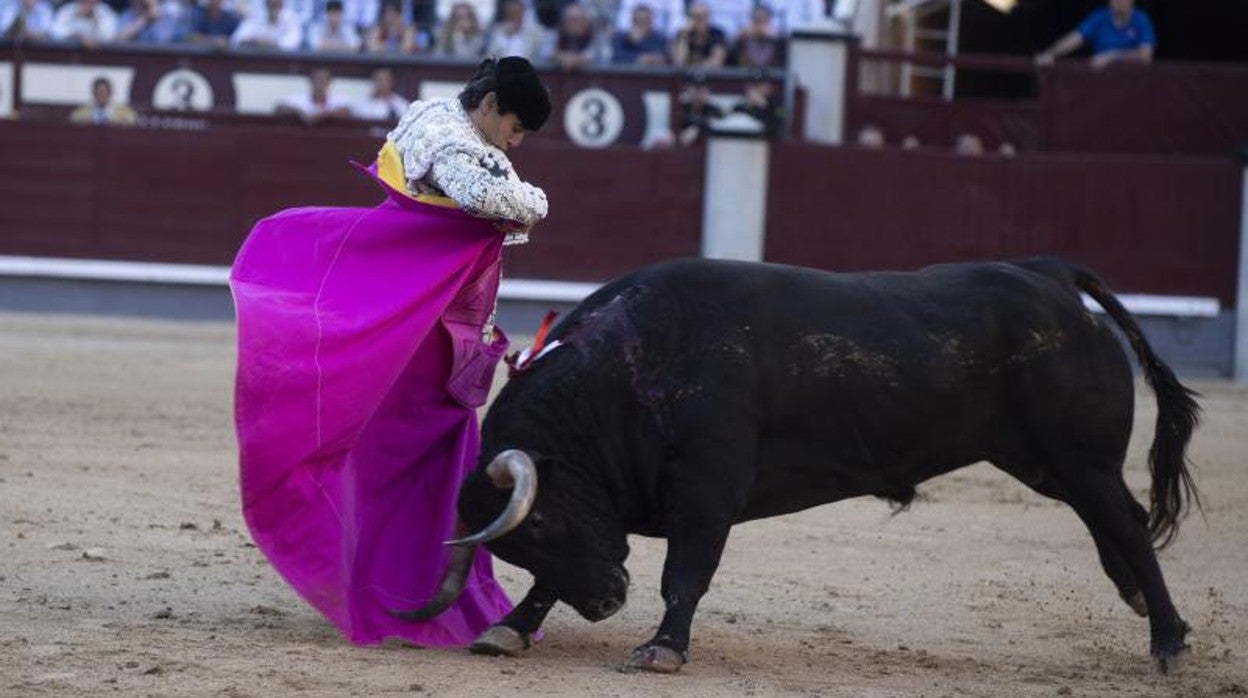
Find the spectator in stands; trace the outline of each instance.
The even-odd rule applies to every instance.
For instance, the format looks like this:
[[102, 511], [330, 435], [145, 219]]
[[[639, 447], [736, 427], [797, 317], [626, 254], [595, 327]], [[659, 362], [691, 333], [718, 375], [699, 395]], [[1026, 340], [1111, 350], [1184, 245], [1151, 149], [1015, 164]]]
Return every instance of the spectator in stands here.
[[94, 79], [92, 83], [92, 98], [91, 102], [76, 109], [70, 114], [70, 121], [74, 123], [104, 125], [134, 125], [137, 120], [137, 114], [126, 104], [112, 104], [113, 86], [109, 79], [101, 76]]
[[[748, 23], [755, 4], [755, 0], [697, 0], [697, 3], [706, 5], [715, 25], [723, 32], [729, 43], [733, 40]], [[690, 3], [690, 12], [685, 17], [686, 23], [676, 28], [684, 29], [692, 18], [692, 9], [695, 3]]]
[[576, 0], [529, 0], [532, 8], [532, 17], [550, 34], [557, 30], [560, 24], [565, 8], [576, 3]]
[[667, 61], [667, 42], [664, 36], [655, 29], [653, 22], [653, 12], [649, 5], [640, 4], [633, 6], [630, 29], [624, 31], [618, 31], [615, 35], [612, 46], [612, 62], [617, 64], [664, 65]]
[[87, 48], [91, 48], [99, 44], [112, 42], [116, 39], [118, 22], [116, 13], [98, 0], [74, 0], [63, 5], [56, 13], [49, 35], [52, 39], [77, 41]]
[[11, 0], [0, 6], [0, 40], [19, 42], [25, 40], [39, 40], [48, 38], [52, 27], [55, 14], [51, 3], [46, 0]]
[[[299, 21], [301, 27], [305, 27], [316, 19], [320, 19], [323, 15], [323, 7], [326, 0], [285, 0], [285, 9], [293, 13]], [[245, 19], [255, 16], [262, 16], [266, 11], [266, 0], [232, 0], [235, 4], [235, 8], [242, 12]]]
[[457, 5], [461, 3], [466, 3], [472, 7], [479, 24], [483, 27], [487, 26], [494, 21], [499, 10], [498, 0], [433, 0], [436, 4], [436, 16], [439, 29], [451, 19]]
[[1154, 28], [1148, 15], [1134, 6], [1134, 0], [1109, 0], [1108, 5], [1093, 12], [1073, 31], [1064, 36], [1035, 58], [1039, 65], [1051, 65], [1056, 58], [1072, 53], [1086, 44], [1090, 45], [1092, 53], [1091, 66], [1099, 68], [1116, 61], [1151, 63], [1156, 42]]
[[549, 60], [561, 68], [567, 70], [579, 69], [591, 64], [602, 61], [604, 47], [596, 32], [587, 11], [577, 3], [565, 6], [559, 28], [552, 37], [550, 47], [547, 52]]
[[210, 45], [219, 49], [228, 48], [230, 39], [239, 26], [241, 19], [239, 14], [225, 8], [225, 0], [207, 0], [205, 5], [196, 7], [194, 12], [188, 39], [190, 43]]
[[353, 27], [363, 36], [373, 27], [377, 25], [380, 17], [381, 5], [380, 0], [343, 0], [343, 6], [344, 20]]
[[386, 1], [382, 6], [379, 24], [368, 31], [365, 44], [367, 53], [392, 53], [408, 54], [416, 52], [416, 33], [414, 27], [404, 20], [399, 2]]
[[976, 135], [968, 133], [963, 133], [958, 136], [955, 141], [954, 148], [955, 153], [959, 155], [974, 157], [982, 156], [985, 152], [985, 148], [981, 139]]
[[872, 124], [867, 124], [860, 129], [856, 137], [856, 143], [859, 147], [868, 148], [882, 148], [886, 144], [886, 140], [883, 131], [878, 127]]
[[724, 31], [711, 23], [711, 10], [706, 3], [699, 1], [690, 6], [687, 26], [680, 31], [674, 43], [672, 53], [672, 64], [679, 67], [702, 68], [716, 68], [724, 66], [727, 57], [728, 45]]
[[1007, 158], [1011, 158], [1017, 155], [1017, 149], [1013, 144], [1007, 141], [1000, 144], [996, 152], [1003, 157]]
[[547, 31], [535, 20], [528, 17], [524, 0], [502, 0], [502, 18], [492, 26], [486, 45], [486, 54], [499, 58], [514, 56], [522, 57], [531, 60], [540, 56], [547, 43]]
[[311, 87], [310, 92], [291, 95], [281, 99], [274, 109], [277, 114], [297, 117], [307, 125], [314, 125], [328, 118], [345, 118], [350, 116], [349, 104], [344, 100], [333, 97], [330, 91], [332, 83], [332, 73], [326, 68], [317, 68], [310, 73]]
[[394, 74], [390, 68], [378, 67], [371, 74], [373, 89], [368, 97], [354, 102], [350, 105], [350, 113], [353, 118], [397, 123], [409, 106], [409, 101], [394, 91]]
[[678, 142], [683, 146], [692, 145], [700, 139], [712, 120], [724, 117], [725, 113], [713, 100], [704, 74], [699, 72], [692, 75], [689, 80], [690, 84], [679, 97], [680, 117]]
[[626, 32], [631, 31], [633, 12], [636, 7], [643, 5], [651, 9], [653, 25], [656, 31], [666, 39], [673, 37], [684, 23], [686, 13], [684, 0], [620, 0], [619, 10], [615, 23], [618, 31]]
[[265, 0], [265, 10], [263, 14], [249, 16], [241, 22], [231, 38], [231, 45], [235, 47], [246, 47], [295, 51], [299, 49], [303, 40], [303, 31], [297, 15], [285, 6], [284, 0]]
[[133, 4], [120, 18], [120, 29], [116, 38], [120, 41], [132, 41], [141, 43], [170, 44], [180, 42], [185, 38], [189, 30], [190, 9], [184, 0], [134, 0]]
[[913, 150], [921, 147], [921, 141], [918, 136], [911, 134], [907, 134], [902, 140], [900, 144], [903, 150]]
[[762, 70], [752, 71], [745, 89], [743, 98], [733, 106], [733, 112], [743, 113], [757, 120], [763, 127], [763, 132], [770, 136], [774, 136], [778, 134], [783, 123], [783, 111], [775, 85]]
[[443, 24], [439, 33], [436, 49], [437, 55], [468, 60], [478, 60], [483, 54], [486, 36], [479, 20], [475, 6], [468, 2], [457, 2], [453, 7], [448, 18]]
[[769, 0], [766, 4], [773, 14], [773, 25], [780, 37], [787, 37], [796, 28], [807, 26], [822, 18], [827, 16], [823, 0]]
[[308, 48], [313, 51], [322, 52], [358, 52], [362, 44], [361, 38], [355, 28], [345, 21], [342, 0], [328, 0], [325, 6], [325, 15], [321, 21], [312, 23], [308, 29]]
[[735, 55], [737, 64], [743, 67], [754, 68], [762, 68], [781, 65], [781, 40], [775, 25], [773, 13], [767, 6], [760, 4], [753, 10], [749, 24], [742, 30], [735, 43]]

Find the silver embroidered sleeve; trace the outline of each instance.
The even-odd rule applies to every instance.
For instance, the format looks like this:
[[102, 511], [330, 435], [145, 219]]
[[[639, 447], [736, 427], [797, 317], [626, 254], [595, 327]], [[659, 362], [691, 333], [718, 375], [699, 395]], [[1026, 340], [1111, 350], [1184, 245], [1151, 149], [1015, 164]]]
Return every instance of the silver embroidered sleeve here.
[[477, 216], [516, 221], [526, 226], [532, 225], [546, 217], [548, 210], [547, 198], [542, 190], [519, 179], [509, 168], [504, 172], [483, 167], [479, 159], [469, 152], [458, 149], [446, 149], [434, 160], [430, 173], [433, 183], [465, 210]]

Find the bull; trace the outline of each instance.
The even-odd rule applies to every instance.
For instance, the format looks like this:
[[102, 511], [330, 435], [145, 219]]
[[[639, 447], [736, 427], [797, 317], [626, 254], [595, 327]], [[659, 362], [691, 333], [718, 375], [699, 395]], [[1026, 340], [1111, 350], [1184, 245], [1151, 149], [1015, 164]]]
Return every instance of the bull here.
[[[484, 419], [480, 465], [463, 483], [457, 507], [463, 525], [477, 533], [451, 542], [458, 548], [437, 597], [422, 609], [394, 612], [411, 620], [431, 617], [450, 605], [460, 591], [474, 547], [483, 544], [501, 559], [532, 572], [534, 585], [512, 612], [481, 635], [474, 652], [519, 654], [557, 600], [568, 604], [589, 621], [605, 620], [625, 604], [629, 533], [668, 539], [661, 584], [665, 613], [654, 637], [634, 651], [624, 667], [671, 673], [686, 663], [693, 615], [711, 581], [732, 525], [867, 494], [909, 504], [919, 482], [985, 460], [1041, 494], [1070, 505], [1089, 530], [1105, 572], [1129, 607], [1149, 620], [1151, 657], [1158, 668], [1167, 671], [1185, 651], [1188, 627], [1173, 605], [1153, 550], [1172, 542], [1183, 514], [1200, 500], [1186, 465], [1185, 450], [1199, 417], [1195, 396], [1155, 354], [1134, 320], [1096, 273], [1052, 257], [1011, 262], [939, 265], [916, 271], [840, 274], [777, 265], [681, 259], [638, 270], [597, 290], [565, 318], [549, 335], [557, 346], [507, 383]], [[1108, 323], [1084, 308], [1080, 290], [1096, 300], [1125, 335], [1159, 404], [1149, 462], [1152, 481], [1150, 510], [1137, 503], [1121, 476], [1133, 418], [1133, 375], [1127, 355]]]

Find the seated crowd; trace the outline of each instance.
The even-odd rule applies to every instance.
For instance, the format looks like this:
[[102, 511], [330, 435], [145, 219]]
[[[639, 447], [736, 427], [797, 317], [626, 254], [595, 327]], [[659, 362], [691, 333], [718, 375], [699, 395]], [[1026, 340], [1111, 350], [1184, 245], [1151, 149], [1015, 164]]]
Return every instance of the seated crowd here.
[[474, 60], [487, 56], [516, 55], [569, 69], [595, 64], [628, 64], [698, 68], [736, 66], [763, 68], [783, 65], [785, 40], [791, 28], [808, 24], [826, 13], [824, 0], [773, 0], [755, 5], [754, 0], [633, 0], [497, 0], [65, 0], [59, 4], [46, 0], [0, 0], [0, 39], [14, 41], [30, 39], [75, 42], [87, 47], [117, 42], [209, 45], [223, 50], [241, 47], [282, 51], [421, 55]]

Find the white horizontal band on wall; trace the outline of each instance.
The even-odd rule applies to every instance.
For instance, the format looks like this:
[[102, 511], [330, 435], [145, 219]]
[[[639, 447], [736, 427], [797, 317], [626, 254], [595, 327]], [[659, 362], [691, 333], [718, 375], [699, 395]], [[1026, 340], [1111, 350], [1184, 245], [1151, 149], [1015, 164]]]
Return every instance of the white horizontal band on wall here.
[[[16, 256], [0, 256], [0, 276], [20, 277], [222, 286], [228, 283], [229, 267], [223, 266]], [[1186, 296], [1168, 296], [1145, 294], [1124, 294], [1116, 296], [1132, 314], [1184, 317], [1216, 317], [1222, 310], [1217, 298]], [[600, 287], [596, 283], [516, 279], [503, 279], [498, 297], [508, 300], [578, 303]], [[1099, 305], [1084, 293], [1083, 302], [1090, 310], [1102, 311]]]
[[[230, 267], [222, 266], [80, 259], [15, 256], [0, 256], [0, 277], [21, 277], [194, 285], [223, 286], [228, 283]], [[592, 283], [513, 279], [503, 279], [499, 294], [502, 299], [554, 302], [577, 303], [595, 291], [600, 285]]]
[[[1183, 296], [1168, 296], [1144, 294], [1122, 294], [1117, 296], [1124, 307], [1134, 315], [1188, 317], [1217, 317], [1221, 309], [1218, 299], [1207, 297]], [[1086, 294], [1081, 294], [1085, 307], [1096, 312], [1104, 312], [1100, 305]]]

